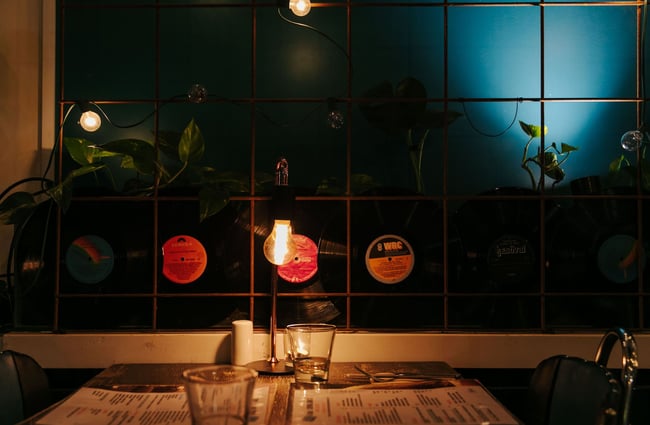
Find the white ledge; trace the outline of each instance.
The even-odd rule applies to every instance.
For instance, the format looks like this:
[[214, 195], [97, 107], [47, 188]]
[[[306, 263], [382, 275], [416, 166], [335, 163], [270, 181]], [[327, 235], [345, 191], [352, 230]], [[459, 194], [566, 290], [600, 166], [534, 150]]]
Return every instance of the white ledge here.
[[[473, 334], [340, 332], [336, 337], [332, 361], [444, 361], [456, 368], [534, 368], [542, 359], [557, 354], [574, 355], [593, 360], [602, 334]], [[14, 332], [1, 335], [0, 348], [23, 352], [33, 356], [44, 368], [104, 368], [116, 363], [228, 363], [230, 359], [230, 332], [219, 331], [211, 333], [99, 333], [73, 334], [27, 333]], [[267, 359], [270, 355], [270, 339], [268, 333], [255, 332], [253, 359]], [[643, 363], [644, 354], [650, 352], [650, 334], [635, 335], [638, 348], [640, 368], [648, 367]], [[612, 367], [621, 367], [620, 348], [616, 345], [609, 361]], [[277, 336], [276, 356], [280, 358], [284, 356], [284, 334], [280, 331]]]

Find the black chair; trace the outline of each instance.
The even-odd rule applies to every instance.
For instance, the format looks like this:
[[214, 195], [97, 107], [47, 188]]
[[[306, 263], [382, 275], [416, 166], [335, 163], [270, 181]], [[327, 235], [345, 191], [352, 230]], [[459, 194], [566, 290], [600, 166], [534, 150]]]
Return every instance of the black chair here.
[[48, 378], [41, 366], [31, 357], [25, 354], [10, 350], [0, 351], [0, 425], [13, 425], [20, 421], [29, 417], [50, 405], [51, 399]]
[[[529, 384], [525, 414], [525, 425], [628, 425], [631, 393], [638, 365], [635, 340], [629, 333], [617, 328], [608, 331], [602, 339], [597, 352], [595, 361], [564, 355], [553, 356], [544, 360], [536, 367]], [[621, 383], [607, 368], [607, 362], [612, 348], [616, 340], [620, 340], [623, 347], [623, 370]]]
[[629, 415], [634, 384], [638, 368], [638, 355], [636, 342], [632, 334], [626, 331], [622, 328], [612, 328], [606, 332], [599, 345], [595, 358], [595, 362], [604, 367], [607, 367], [611, 352], [616, 342], [620, 342], [622, 363], [620, 383], [623, 387], [623, 398], [621, 406], [619, 408], [619, 419], [616, 423], [620, 425], [629, 425]]

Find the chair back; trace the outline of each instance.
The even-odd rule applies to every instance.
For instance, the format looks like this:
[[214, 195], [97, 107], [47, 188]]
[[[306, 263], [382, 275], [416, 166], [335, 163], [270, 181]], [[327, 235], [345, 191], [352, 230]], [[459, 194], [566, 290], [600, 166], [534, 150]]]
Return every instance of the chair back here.
[[622, 365], [620, 382], [623, 388], [623, 400], [620, 408], [618, 425], [628, 425], [633, 388], [636, 377], [638, 366], [638, 358], [636, 342], [632, 334], [621, 328], [612, 328], [605, 333], [599, 345], [595, 358], [596, 363], [606, 368], [608, 363], [611, 352], [616, 342], [620, 342], [622, 358]]
[[622, 396], [621, 386], [611, 373], [604, 367], [593, 361], [565, 355], [558, 355], [543, 360], [536, 368], [531, 378], [528, 391], [526, 415], [528, 419], [524, 422], [528, 425], [614, 425], [617, 418], [617, 412]]
[[39, 364], [30, 356], [10, 350], [0, 351], [0, 425], [13, 425], [47, 407], [50, 403], [49, 383], [46, 374]]

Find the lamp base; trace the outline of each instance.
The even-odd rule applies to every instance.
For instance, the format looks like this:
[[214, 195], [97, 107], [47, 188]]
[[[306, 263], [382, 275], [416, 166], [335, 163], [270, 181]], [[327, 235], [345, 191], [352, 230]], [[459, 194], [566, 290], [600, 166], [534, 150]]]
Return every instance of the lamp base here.
[[271, 374], [275, 375], [290, 374], [294, 372], [293, 368], [287, 365], [284, 360], [280, 360], [276, 362], [272, 362], [269, 360], [261, 360], [259, 361], [255, 361], [247, 364], [246, 367], [257, 370], [260, 374]]

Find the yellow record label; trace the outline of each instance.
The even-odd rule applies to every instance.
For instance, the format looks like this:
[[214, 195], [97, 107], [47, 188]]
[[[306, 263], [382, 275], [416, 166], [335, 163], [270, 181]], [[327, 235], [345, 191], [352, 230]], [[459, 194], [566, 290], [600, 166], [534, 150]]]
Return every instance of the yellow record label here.
[[371, 242], [366, 251], [365, 260], [367, 270], [375, 280], [385, 284], [396, 284], [401, 282], [409, 276], [413, 269], [415, 260], [415, 256], [412, 248], [407, 240], [397, 235], [390, 234], [380, 236]]

